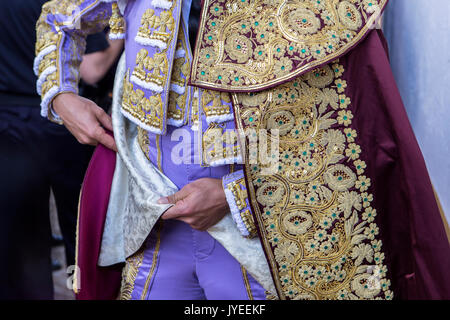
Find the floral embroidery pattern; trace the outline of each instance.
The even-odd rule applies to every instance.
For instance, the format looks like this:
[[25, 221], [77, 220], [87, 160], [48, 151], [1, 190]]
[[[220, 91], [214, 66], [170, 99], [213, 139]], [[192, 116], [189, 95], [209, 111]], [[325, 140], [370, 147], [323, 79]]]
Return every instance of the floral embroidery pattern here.
[[130, 89], [135, 101], [124, 101], [122, 107], [122, 114], [142, 128], [156, 134], [164, 134], [168, 123], [176, 126], [180, 126], [187, 121], [185, 108], [190, 96], [190, 91], [185, 89], [186, 77], [189, 72], [189, 66], [186, 47], [179, 51], [180, 43], [186, 42], [186, 34], [182, 31], [181, 6], [181, 1], [152, 1], [152, 7], [144, 12], [141, 18], [141, 25], [134, 40], [142, 47], [137, 53], [135, 66], [130, 76], [125, 79], [126, 89]]
[[288, 83], [273, 89], [254, 94], [233, 94], [237, 116], [241, 121], [238, 128], [279, 128], [280, 138], [280, 155], [275, 174], [263, 174], [264, 164], [246, 164], [247, 182], [252, 200], [252, 206], [270, 262], [280, 297], [288, 299], [391, 299], [394, 295], [389, 289], [390, 282], [386, 278], [387, 269], [383, 262], [382, 242], [377, 238], [379, 231], [375, 219], [377, 212], [371, 205], [373, 197], [370, 191], [371, 179], [364, 175], [366, 164], [360, 157], [362, 150], [357, 143], [357, 132], [350, 127], [353, 116], [349, 108], [351, 101], [345, 94], [346, 81], [342, 79], [344, 67], [336, 62], [312, 71]]
[[387, 1], [383, 0], [276, 0], [272, 1], [262, 0], [205, 0], [199, 34], [202, 35], [196, 49], [191, 77], [193, 84], [212, 89], [216, 88], [248, 92], [263, 89], [290, 79], [305, 71], [337, 58], [363, 37], [371, 27]]

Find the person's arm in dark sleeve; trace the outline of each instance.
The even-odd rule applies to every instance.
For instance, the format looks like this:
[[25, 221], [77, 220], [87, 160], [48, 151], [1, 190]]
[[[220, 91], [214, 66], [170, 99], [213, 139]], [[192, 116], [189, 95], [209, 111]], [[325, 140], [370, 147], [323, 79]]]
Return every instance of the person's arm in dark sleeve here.
[[[122, 40], [108, 40], [103, 32], [88, 37], [88, 46], [80, 67], [80, 74], [82, 79], [89, 85], [94, 85], [102, 79], [117, 60], [123, 49], [124, 41]], [[94, 48], [89, 48], [91, 46]]]

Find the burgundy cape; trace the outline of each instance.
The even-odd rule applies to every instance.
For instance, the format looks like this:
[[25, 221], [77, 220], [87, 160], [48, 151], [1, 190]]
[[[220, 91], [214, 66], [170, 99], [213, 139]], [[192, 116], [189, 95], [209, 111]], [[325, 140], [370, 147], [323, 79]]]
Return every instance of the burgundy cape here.
[[105, 268], [97, 265], [108, 204], [116, 160], [116, 154], [102, 145], [99, 145], [96, 149], [90, 163], [85, 176], [80, 197], [77, 238], [77, 265], [79, 268], [77, 290], [76, 298], [80, 300], [105, 300], [116, 299], [120, 288], [121, 274], [121, 266], [117, 266]]
[[[348, 95], [352, 98], [353, 127], [358, 131], [358, 140], [363, 150], [362, 157], [367, 163], [368, 170], [367, 174], [372, 180], [374, 199], [373, 206], [378, 211], [377, 220], [386, 258], [385, 263], [388, 268], [395, 299], [450, 299], [450, 246], [428, 174], [425, 163], [411, 127], [389, 65], [387, 46], [381, 31], [374, 30], [368, 33], [367, 37], [341, 59], [346, 66], [345, 79], [348, 85]], [[103, 147], [98, 147], [85, 178], [81, 201], [78, 258], [78, 263], [81, 270], [81, 290], [77, 297], [81, 299], [107, 299], [116, 298], [120, 284], [120, 273], [114, 268], [100, 268], [96, 266], [115, 162], [114, 154]]]

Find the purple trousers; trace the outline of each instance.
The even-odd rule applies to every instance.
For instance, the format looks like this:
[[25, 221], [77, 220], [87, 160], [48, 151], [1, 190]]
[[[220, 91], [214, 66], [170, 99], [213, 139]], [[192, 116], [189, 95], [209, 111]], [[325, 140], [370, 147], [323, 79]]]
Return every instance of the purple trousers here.
[[[222, 300], [246, 300], [250, 299], [261, 300], [266, 298], [264, 288], [230, 255], [226, 249], [207, 232], [195, 230], [185, 223], [177, 220], [166, 220], [157, 223], [149, 236], [142, 252], [134, 259], [137, 273], [131, 295], [131, 299], [166, 300], [198, 300], [203, 299]], [[187, 125], [181, 129], [185, 131], [184, 140], [171, 141], [174, 128], [169, 126], [167, 136], [156, 136], [149, 133], [149, 158], [157, 166], [158, 152], [160, 152], [161, 166], [163, 172], [180, 188], [187, 184], [204, 177], [215, 178], [219, 179], [230, 171], [229, 166], [223, 166], [214, 168], [204, 167], [194, 163], [195, 150], [193, 138], [195, 135]], [[174, 164], [174, 156], [171, 152], [175, 146], [181, 143], [185, 150], [191, 150], [190, 154], [186, 155], [188, 159], [181, 164]], [[156, 146], [155, 139], [159, 139], [160, 151]]]
[[250, 299], [261, 300], [265, 299], [265, 291], [215, 239], [205, 232], [195, 230], [185, 223], [177, 220], [170, 220], [157, 224], [148, 238], [130, 299], [161, 300], [246, 300]]

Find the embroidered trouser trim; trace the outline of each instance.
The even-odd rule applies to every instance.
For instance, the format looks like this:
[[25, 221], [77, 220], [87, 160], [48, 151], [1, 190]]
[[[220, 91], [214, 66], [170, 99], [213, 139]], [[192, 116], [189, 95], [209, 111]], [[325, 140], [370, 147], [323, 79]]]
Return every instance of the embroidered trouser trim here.
[[[148, 239], [144, 250], [135, 256], [142, 255], [142, 259], [134, 259], [136, 273], [134, 279], [124, 274], [124, 280], [134, 281], [131, 285], [125, 281], [123, 287], [132, 288], [131, 294], [126, 295], [121, 298], [152, 300], [202, 300], [206, 299], [213, 300], [265, 300], [265, 291], [253, 277], [244, 270], [238, 262], [226, 251], [224, 247], [206, 232], [195, 230], [183, 222], [174, 220], [165, 221], [163, 226], [155, 226]], [[131, 273], [133, 269], [127, 266]]]

